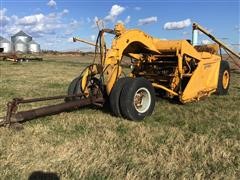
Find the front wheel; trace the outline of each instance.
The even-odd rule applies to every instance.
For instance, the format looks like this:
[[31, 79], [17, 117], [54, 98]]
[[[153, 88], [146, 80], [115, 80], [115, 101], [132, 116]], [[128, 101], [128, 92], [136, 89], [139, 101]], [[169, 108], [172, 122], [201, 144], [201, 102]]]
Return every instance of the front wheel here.
[[[81, 93], [88, 97], [89, 96], [94, 96], [99, 95], [103, 96], [103, 92], [102, 87], [100, 80], [94, 77], [90, 78], [87, 82], [86, 88], [84, 92], [82, 89], [83, 89], [81, 85], [82, 83], [82, 76], [80, 76], [72, 80], [68, 88], [68, 96], [72, 96], [74, 95], [81, 94]], [[66, 98], [65, 101], [78, 100], [82, 98], [80, 97], [72, 97], [70, 98]], [[87, 92], [87, 93], [85, 92], [86, 90]]]
[[127, 118], [127, 119], [139, 121], [144, 119], [146, 116], [151, 115], [154, 109], [155, 103], [155, 92], [153, 87], [149, 81], [147, 79], [143, 78], [136, 78], [130, 83], [126, 83], [124, 87], [123, 88], [120, 98], [120, 106], [122, 111], [123, 117]]
[[229, 92], [228, 91], [230, 83], [230, 69], [229, 64], [228, 62], [223, 60], [222, 62], [221, 60], [219, 73], [218, 84], [216, 94], [221, 95], [225, 95]]
[[[80, 77], [77, 77], [71, 81], [71, 83], [69, 85], [68, 90], [67, 92], [68, 96], [71, 96], [77, 94], [82, 93], [81, 88], [81, 84], [82, 76], [78, 76]], [[69, 97], [70, 98], [65, 98], [65, 101], [68, 102], [68, 101], [80, 99], [80, 97]]]

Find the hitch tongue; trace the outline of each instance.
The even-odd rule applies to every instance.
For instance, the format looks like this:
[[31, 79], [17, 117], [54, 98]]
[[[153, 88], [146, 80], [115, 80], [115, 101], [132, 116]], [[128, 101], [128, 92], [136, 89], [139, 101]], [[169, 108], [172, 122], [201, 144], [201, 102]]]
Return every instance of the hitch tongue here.
[[18, 123], [23, 122], [34, 119], [34, 118], [43, 117], [45, 116], [57, 114], [62, 112], [75, 110], [80, 108], [81, 107], [93, 104], [100, 104], [104, 103], [104, 99], [101, 97], [90, 97], [86, 98], [86, 97], [80, 99], [57, 104], [38, 108], [30, 110], [17, 112], [18, 105], [21, 103], [29, 103], [43, 101], [57, 99], [64, 99], [68, 97], [80, 97], [84, 96], [81, 93], [80, 95], [70, 96], [59, 96], [43, 98], [31, 99], [26, 100], [22, 99], [14, 99], [7, 104], [7, 112], [6, 117], [0, 118], [0, 126], [10, 125], [14, 123]]
[[20, 98], [16, 98], [11, 101], [7, 103], [7, 112], [6, 117], [0, 117], [0, 126], [9, 125], [9, 127], [12, 121], [11, 120], [12, 115], [16, 113], [18, 107], [19, 101], [23, 100]]

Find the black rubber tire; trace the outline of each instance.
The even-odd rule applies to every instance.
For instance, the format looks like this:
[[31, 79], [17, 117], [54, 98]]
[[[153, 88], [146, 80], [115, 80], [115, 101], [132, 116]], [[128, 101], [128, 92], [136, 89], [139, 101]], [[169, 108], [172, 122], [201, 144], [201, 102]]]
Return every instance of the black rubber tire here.
[[[228, 92], [229, 87], [230, 83], [230, 67], [228, 62], [224, 60], [222, 60], [220, 64], [220, 68], [219, 72], [218, 83], [216, 93], [218, 95], [226, 95]], [[223, 82], [224, 73], [228, 73], [229, 77], [229, 79], [227, 87], [224, 87]]]
[[73, 80], [72, 81], [69, 86], [68, 89], [68, 95], [72, 95], [76, 93], [76, 91], [79, 91], [80, 93], [80, 87], [79, 89], [80, 83], [79, 82], [81, 81], [82, 77], [78, 77]]
[[[82, 77], [81, 75], [80, 77], [78, 77], [74, 79], [73, 79], [68, 88], [68, 94], [69, 96], [77, 94], [83, 93], [81, 85]], [[100, 92], [103, 96], [105, 94], [101, 84], [100, 80], [95, 77], [92, 77], [93, 84], [98, 87], [99, 92], [96, 92], [99, 94]], [[66, 103], [68, 101], [83, 99], [82, 98], [84, 97], [73, 97], [71, 98], [65, 98]], [[87, 85], [87, 88], [91, 89], [93, 87], [91, 87]], [[90, 94], [93, 95], [94, 92], [91, 92], [90, 90]]]
[[[78, 77], [75, 77], [77, 78], [73, 79], [69, 85], [67, 93], [69, 96], [79, 93], [81, 93], [81, 89], [80, 84], [81, 84], [82, 76]], [[68, 101], [79, 99], [81, 97], [76, 97], [74, 98], [65, 98], [66, 103]]]
[[[138, 121], [143, 120], [146, 116], [151, 115], [154, 109], [155, 105], [156, 98], [154, 89], [152, 85], [147, 79], [140, 77], [141, 78], [136, 78], [130, 83], [125, 84], [121, 93], [120, 100], [120, 106], [123, 117], [128, 118], [126, 119]], [[140, 88], [144, 88], [147, 89], [150, 94], [150, 98], [151, 98], [150, 104], [148, 108], [145, 112], [141, 113], [136, 110], [134, 103], [134, 98], [135, 94]]]
[[109, 103], [111, 111], [113, 114], [114, 115], [118, 117], [122, 117], [122, 115], [120, 107], [120, 95], [123, 88], [125, 84], [133, 80], [133, 78], [128, 77], [124, 77], [119, 79], [118, 79], [116, 83], [114, 85], [109, 96]]

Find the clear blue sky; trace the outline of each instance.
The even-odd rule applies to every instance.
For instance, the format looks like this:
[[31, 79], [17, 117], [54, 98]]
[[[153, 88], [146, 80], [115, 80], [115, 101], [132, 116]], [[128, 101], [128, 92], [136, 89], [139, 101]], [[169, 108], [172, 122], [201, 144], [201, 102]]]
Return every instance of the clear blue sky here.
[[[1, 0], [1, 10], [0, 15], [1, 31], [1, 35], [9, 38], [9, 36], [21, 29], [33, 36], [36, 41], [40, 43], [43, 49], [51, 49], [62, 50], [77, 49], [88, 50], [90, 47], [83, 44], [69, 42], [71, 37], [78, 36], [88, 40], [95, 40], [98, 29], [94, 25], [94, 18], [103, 19], [106, 27], [112, 28], [116, 22], [120, 21], [124, 22], [127, 28], [139, 28], [153, 36], [166, 39], [191, 39], [191, 26], [188, 22], [197, 22], [208, 29], [218, 37], [223, 39], [227, 43], [232, 44], [235, 49], [239, 50], [240, 36], [240, 0], [196, 0], [163, 0], [154, 1], [148, 0], [124, 0], [120, 1], [100, 0], [88, 0], [83, 1], [79, 0], [25, 0], [21, 1], [15, 0]], [[166, 28], [164, 30], [164, 25], [169, 22], [176, 22], [181, 25], [183, 23], [182, 27]], [[206, 42], [207, 38], [200, 34], [200, 42]]]

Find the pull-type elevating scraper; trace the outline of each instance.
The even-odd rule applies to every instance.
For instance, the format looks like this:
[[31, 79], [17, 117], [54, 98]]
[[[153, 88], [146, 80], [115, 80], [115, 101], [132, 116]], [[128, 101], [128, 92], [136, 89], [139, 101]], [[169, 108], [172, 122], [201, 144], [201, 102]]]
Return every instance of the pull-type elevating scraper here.
[[[114, 115], [123, 117], [132, 120], [141, 120], [152, 113], [155, 105], [155, 96], [159, 95], [170, 98], [177, 98], [180, 102], [185, 103], [198, 100], [213, 93], [220, 95], [225, 95], [228, 91], [230, 80], [230, 70], [229, 63], [221, 58], [221, 47], [227, 52], [233, 54], [239, 60], [240, 56], [198, 24], [193, 23], [193, 38], [192, 42], [188, 40], [163, 40], [155, 38], [137, 29], [125, 29], [124, 24], [118, 23], [113, 30], [109, 29], [103, 29], [99, 31], [96, 43], [87, 42], [78, 38], [73, 38], [74, 41], [80, 41], [96, 46], [94, 62], [90, 65], [76, 78], [70, 84], [68, 90], [68, 95], [33, 99], [26, 99], [16, 98], [8, 103], [7, 115], [0, 121], [0, 125], [9, 125], [14, 123], [21, 122], [43, 116], [55, 114], [65, 111], [76, 109], [91, 104], [102, 106], [107, 103]], [[19, 104], [50, 100], [54, 99], [64, 99], [63, 103], [26, 111], [17, 112], [17, 108]], [[207, 45], [196, 45], [196, 37], [198, 29], [209, 37], [216, 43]], [[127, 56], [131, 58], [131, 71], [129, 75], [124, 76], [121, 63], [123, 56]], [[107, 33], [113, 34], [114, 38], [110, 49], [107, 50], [103, 35]], [[95, 64], [95, 58], [99, 58], [99, 62]], [[239, 66], [238, 62], [235, 63]]]

